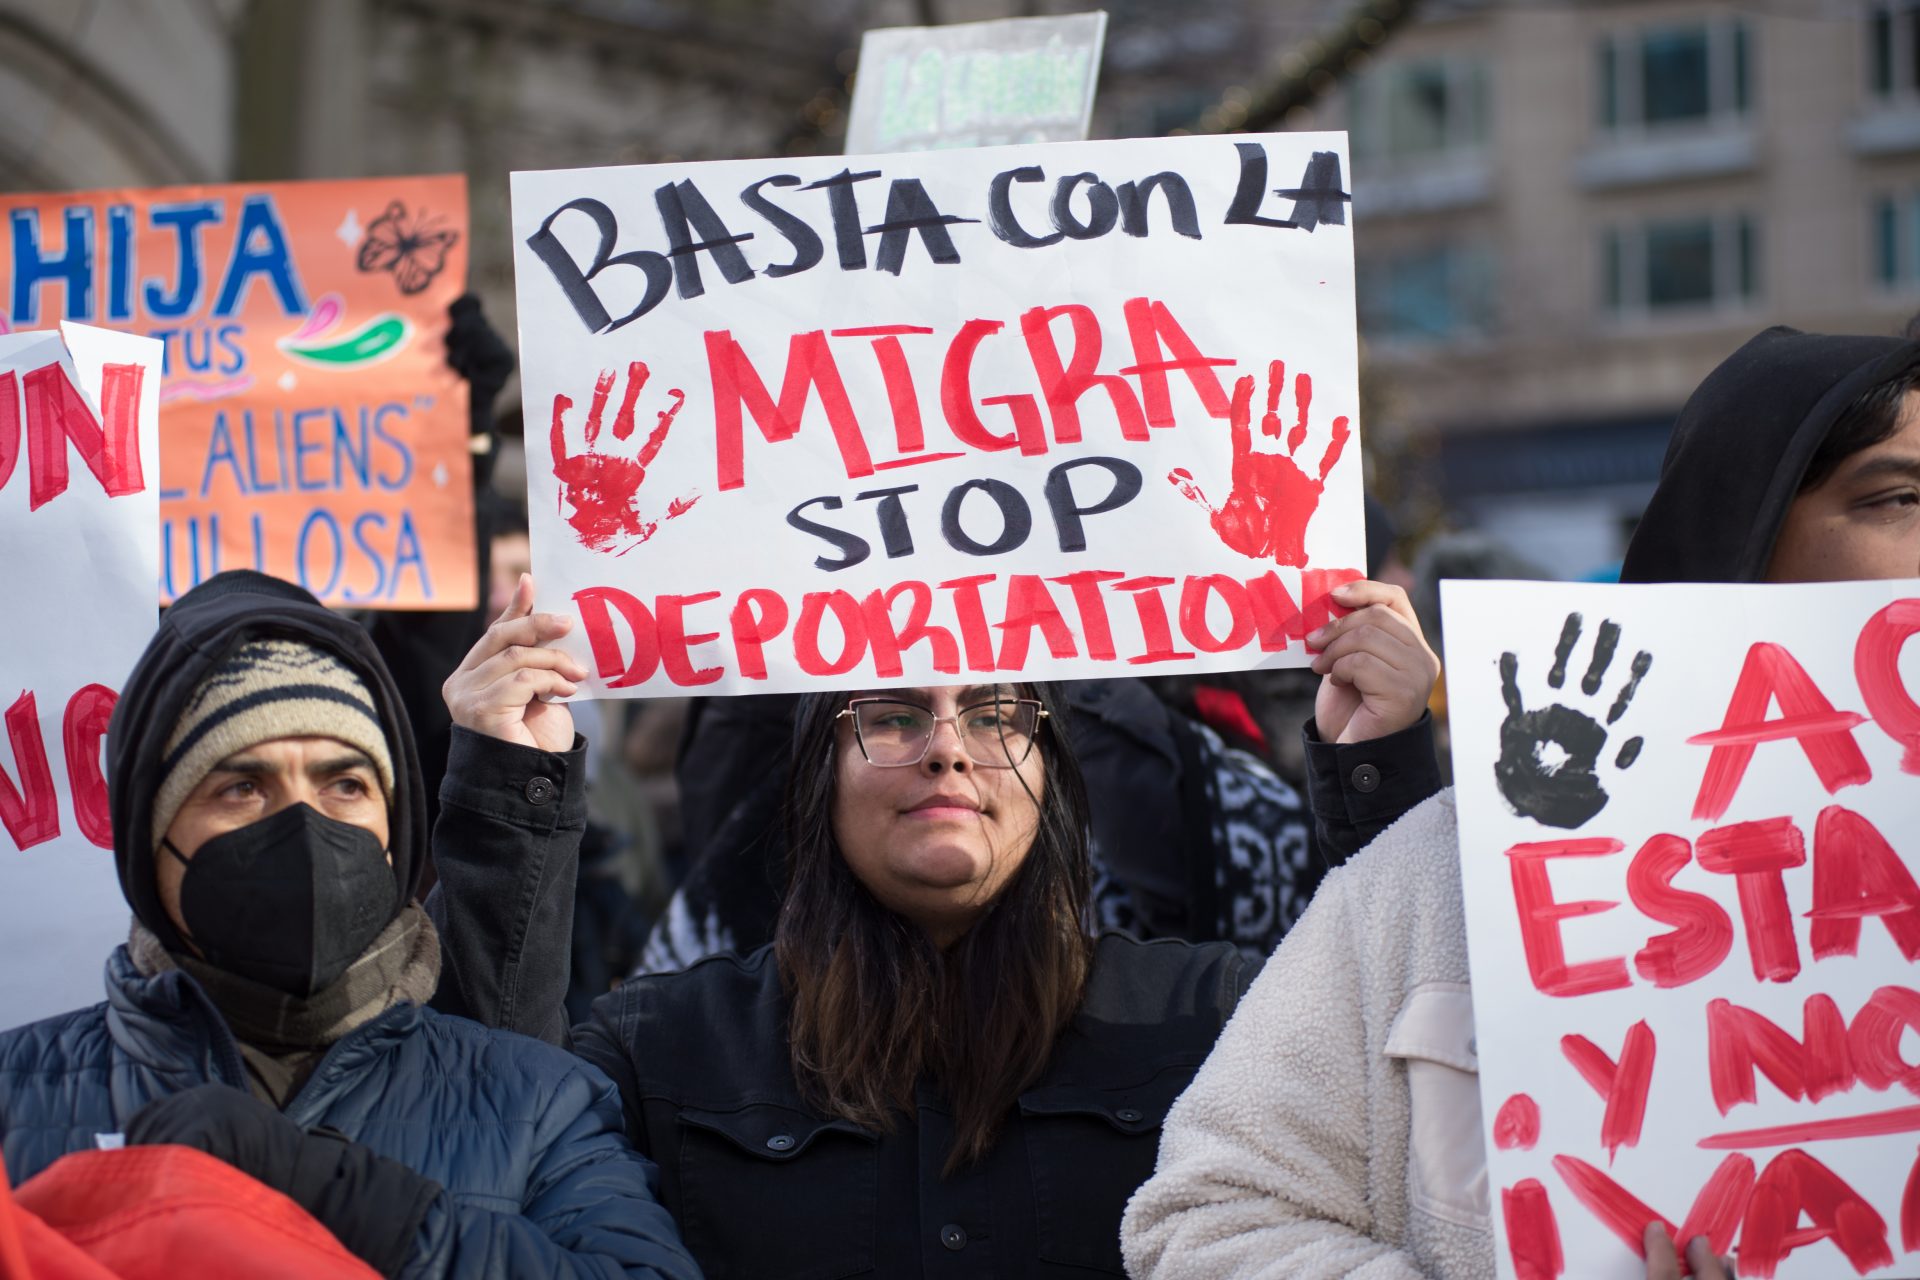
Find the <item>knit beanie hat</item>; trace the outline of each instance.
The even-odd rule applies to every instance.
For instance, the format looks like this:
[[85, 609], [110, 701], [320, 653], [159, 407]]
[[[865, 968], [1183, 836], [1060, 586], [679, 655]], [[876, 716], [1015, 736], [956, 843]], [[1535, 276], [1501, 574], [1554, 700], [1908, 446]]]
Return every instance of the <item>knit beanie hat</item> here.
[[196, 688], [166, 742], [162, 762], [162, 780], [153, 804], [152, 837], [156, 850], [186, 798], [221, 761], [263, 742], [292, 737], [324, 737], [338, 740], [365, 753], [375, 766], [384, 795], [391, 806], [395, 788], [393, 760], [371, 694], [360, 678], [334, 654], [302, 642], [282, 639], [251, 639], [227, 656]]

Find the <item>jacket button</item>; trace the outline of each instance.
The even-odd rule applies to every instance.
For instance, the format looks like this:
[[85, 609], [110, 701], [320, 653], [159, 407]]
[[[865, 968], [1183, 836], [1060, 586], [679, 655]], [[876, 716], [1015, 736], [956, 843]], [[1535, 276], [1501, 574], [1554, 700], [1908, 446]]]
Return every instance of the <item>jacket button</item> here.
[[524, 791], [526, 800], [532, 805], [541, 806], [551, 803], [557, 793], [557, 788], [551, 779], [542, 776], [532, 778], [526, 785]]
[[1116, 1117], [1124, 1123], [1135, 1123], [1142, 1119], [1143, 1114], [1140, 1110], [1133, 1108], [1120, 1108], [1115, 1113]]
[[964, 1249], [968, 1242], [968, 1236], [965, 1230], [957, 1224], [949, 1224], [942, 1227], [940, 1233], [940, 1241], [948, 1250], [957, 1251]]
[[1380, 770], [1372, 764], [1361, 764], [1353, 769], [1350, 779], [1352, 785], [1358, 792], [1371, 793], [1377, 789], [1381, 780]]
[[796, 1144], [793, 1135], [781, 1133], [771, 1136], [766, 1141], [766, 1147], [776, 1152], [786, 1152], [792, 1150]]

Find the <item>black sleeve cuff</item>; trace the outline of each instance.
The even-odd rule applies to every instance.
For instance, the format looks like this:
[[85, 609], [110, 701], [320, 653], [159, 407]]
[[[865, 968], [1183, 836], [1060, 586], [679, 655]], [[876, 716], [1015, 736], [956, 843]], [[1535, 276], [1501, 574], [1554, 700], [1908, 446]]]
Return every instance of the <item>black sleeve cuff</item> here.
[[1322, 742], [1311, 716], [1303, 727], [1309, 801], [1324, 851], [1343, 860], [1417, 804], [1439, 791], [1443, 785], [1435, 752], [1431, 713], [1423, 711], [1420, 719], [1407, 728], [1381, 738], [1348, 745]]
[[583, 828], [587, 813], [585, 739], [576, 733], [572, 746], [564, 753], [550, 752], [501, 740], [454, 725], [440, 796], [443, 807], [458, 807], [534, 832]]

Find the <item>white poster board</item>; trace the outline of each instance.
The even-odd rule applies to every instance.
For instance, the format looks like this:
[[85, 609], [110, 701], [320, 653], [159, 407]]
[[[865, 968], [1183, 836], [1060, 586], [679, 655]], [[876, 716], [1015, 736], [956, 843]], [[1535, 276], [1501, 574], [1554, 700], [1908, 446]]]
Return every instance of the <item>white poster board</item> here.
[[899, 156], [748, 161], [513, 174], [512, 190], [533, 552], [542, 606], [581, 618], [563, 643], [595, 672], [592, 695], [712, 694], [1221, 670], [1306, 663], [1302, 637], [1329, 617], [1331, 588], [1364, 572], [1351, 229], [1346, 214], [1344, 134], [1073, 143]]
[[0, 697], [5, 714], [0, 733], [0, 1029], [103, 1000], [102, 974], [109, 951], [126, 940], [131, 915], [116, 878], [103, 771], [105, 731], [118, 690], [155, 629], [158, 605], [158, 418], [162, 344], [156, 340], [66, 323], [60, 331], [0, 335], [0, 585], [15, 625], [0, 660]]
[[937, 26], [876, 29], [864, 33], [844, 144], [848, 153], [914, 151], [1085, 139], [1088, 130], [1108, 15], [1100, 12], [1013, 18]]
[[1705, 1235], [1749, 1277], [1920, 1276], [1920, 867], [1920, 643], [1920, 581], [1774, 586], [1444, 583], [1449, 700], [1481, 1089], [1502, 1277], [1559, 1275], [1640, 1280], [1639, 1235], [1657, 1214], [1677, 1236]]

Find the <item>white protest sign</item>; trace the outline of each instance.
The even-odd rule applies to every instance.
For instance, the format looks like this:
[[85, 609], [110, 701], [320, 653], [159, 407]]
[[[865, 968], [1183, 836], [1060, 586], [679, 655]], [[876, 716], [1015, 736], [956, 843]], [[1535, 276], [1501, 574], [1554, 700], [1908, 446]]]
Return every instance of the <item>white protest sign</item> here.
[[1449, 703], [1481, 1089], [1502, 1276], [1544, 1280], [1562, 1274], [1640, 1280], [1640, 1233], [1658, 1216], [1680, 1239], [1703, 1234], [1748, 1277], [1920, 1277], [1920, 886], [1920, 643], [1920, 581], [1779, 586], [1444, 583]]
[[1305, 664], [1302, 638], [1329, 617], [1331, 588], [1364, 572], [1356, 345], [1343, 134], [1065, 144], [882, 157], [792, 159], [513, 174], [513, 209], [534, 564], [543, 608], [574, 611], [582, 622], [561, 642], [596, 673], [584, 692], [633, 696], [951, 683], [981, 675], [1049, 679]]
[[119, 688], [155, 629], [158, 597], [158, 421], [162, 344], [154, 339], [69, 324], [60, 331], [0, 335], [0, 575], [0, 589], [17, 624], [0, 666], [5, 742], [0, 745], [0, 1029], [104, 999], [102, 972], [110, 950], [126, 940], [130, 913], [117, 883], [103, 770], [105, 731]]
[[863, 34], [844, 148], [848, 153], [910, 151], [1084, 139], [1088, 130], [1108, 15], [1098, 12], [1014, 18], [938, 26], [874, 29]]

